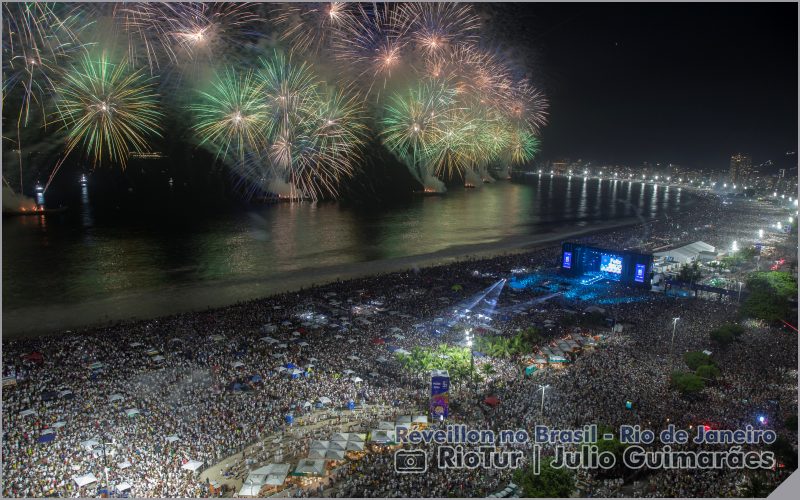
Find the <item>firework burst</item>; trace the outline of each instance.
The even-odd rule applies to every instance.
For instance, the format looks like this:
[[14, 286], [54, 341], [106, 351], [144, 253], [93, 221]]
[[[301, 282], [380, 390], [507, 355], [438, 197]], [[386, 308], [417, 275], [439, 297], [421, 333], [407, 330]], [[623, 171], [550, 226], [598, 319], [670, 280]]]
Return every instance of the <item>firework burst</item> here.
[[406, 27], [403, 31], [408, 32], [413, 44], [418, 51], [429, 57], [438, 56], [450, 47], [460, 44], [472, 44], [477, 41], [480, 24], [479, 18], [474, 14], [470, 5], [461, 3], [447, 2], [413, 2], [400, 4], [399, 9], [399, 19]]
[[429, 173], [429, 167], [426, 160], [430, 155], [431, 147], [436, 143], [440, 130], [438, 126], [453, 105], [455, 92], [447, 86], [435, 81], [427, 81], [413, 87], [404, 93], [396, 93], [390, 96], [381, 121], [381, 135], [387, 148], [400, 158], [407, 166], [418, 181], [422, 182]]
[[58, 85], [56, 102], [59, 118], [66, 133], [66, 158], [80, 143], [96, 165], [105, 160], [120, 164], [124, 169], [129, 152], [149, 151], [148, 137], [161, 135], [159, 121], [162, 116], [158, 104], [158, 98], [155, 92], [153, 79], [143, 76], [140, 71], [131, 71], [125, 61], [113, 63], [104, 52], [100, 58], [86, 55], [80, 65], [73, 66]]
[[268, 115], [267, 107], [263, 98], [263, 86], [257, 82], [253, 72], [246, 72], [243, 76], [229, 69], [214, 81], [209, 91], [200, 93], [200, 103], [189, 106], [196, 118], [194, 129], [201, 139], [201, 144], [209, 147], [215, 151], [218, 157], [226, 157], [232, 153], [238, 161], [243, 161], [246, 152], [260, 149], [264, 146], [265, 131]]

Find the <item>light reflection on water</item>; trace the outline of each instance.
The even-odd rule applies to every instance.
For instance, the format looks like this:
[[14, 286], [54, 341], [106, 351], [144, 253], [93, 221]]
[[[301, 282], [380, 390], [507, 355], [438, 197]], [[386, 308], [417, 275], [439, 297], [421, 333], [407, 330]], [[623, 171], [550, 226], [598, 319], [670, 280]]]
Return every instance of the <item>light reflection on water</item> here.
[[175, 284], [188, 285], [222, 279], [255, 278], [269, 280], [271, 276], [306, 269], [424, 254], [459, 246], [497, 242], [514, 237], [539, 235], [560, 228], [637, 215], [654, 216], [677, 209], [681, 195], [679, 189], [648, 185], [637, 182], [543, 176], [532, 176], [523, 183], [499, 182], [474, 189], [450, 191], [446, 196], [422, 197], [388, 207], [347, 208], [335, 203], [288, 203], [198, 217], [190, 211], [169, 210], [158, 217], [102, 217], [99, 211], [91, 206], [89, 192], [82, 191], [82, 205], [62, 216], [5, 218], [3, 225], [3, 307], [10, 308], [111, 297]]

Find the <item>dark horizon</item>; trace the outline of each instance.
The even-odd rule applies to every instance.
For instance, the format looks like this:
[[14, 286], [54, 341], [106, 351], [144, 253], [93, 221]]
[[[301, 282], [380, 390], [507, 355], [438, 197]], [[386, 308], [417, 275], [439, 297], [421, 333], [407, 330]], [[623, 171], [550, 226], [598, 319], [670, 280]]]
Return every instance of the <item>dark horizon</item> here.
[[487, 4], [492, 32], [501, 41], [526, 51], [519, 55], [533, 72], [531, 78], [544, 88], [550, 102], [550, 122], [542, 131], [542, 151], [538, 159], [568, 158], [636, 165], [648, 162], [673, 162], [693, 168], [726, 169], [731, 155], [739, 152], [751, 155], [754, 165], [768, 161], [796, 167], [796, 155], [787, 160], [784, 153], [797, 150], [797, 59], [797, 3], [574, 4], [520, 4]]

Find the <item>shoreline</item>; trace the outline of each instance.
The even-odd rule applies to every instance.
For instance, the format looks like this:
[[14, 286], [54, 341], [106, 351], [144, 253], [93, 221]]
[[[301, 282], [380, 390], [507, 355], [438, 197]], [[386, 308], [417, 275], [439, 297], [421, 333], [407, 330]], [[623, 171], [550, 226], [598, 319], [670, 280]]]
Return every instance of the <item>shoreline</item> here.
[[28, 307], [2, 311], [2, 340], [54, 336], [69, 330], [80, 330], [126, 322], [152, 319], [182, 313], [201, 312], [326, 284], [333, 282], [404, 271], [414, 268], [427, 268], [472, 260], [525, 252], [552, 246], [564, 240], [644, 224], [650, 221], [637, 216], [584, 227], [570, 227], [539, 235], [509, 238], [495, 242], [460, 246], [425, 254], [307, 269], [300, 272], [284, 272], [266, 279], [254, 278], [219, 281], [160, 289], [156, 291], [148, 290], [109, 298], [73, 303]]

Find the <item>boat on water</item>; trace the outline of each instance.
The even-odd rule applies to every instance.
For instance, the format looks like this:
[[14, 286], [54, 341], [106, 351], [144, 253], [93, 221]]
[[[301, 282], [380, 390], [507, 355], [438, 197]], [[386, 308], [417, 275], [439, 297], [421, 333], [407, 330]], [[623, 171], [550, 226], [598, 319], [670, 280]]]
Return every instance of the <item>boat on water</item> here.
[[414, 196], [415, 195], [424, 196], [441, 196], [445, 195], [445, 192], [427, 189], [420, 191], [413, 191]]
[[37, 207], [29, 209], [22, 207], [18, 209], [14, 210], [3, 210], [3, 216], [33, 216], [40, 215], [57, 214], [66, 212], [68, 207], [64, 206], [56, 208], [47, 208]]

